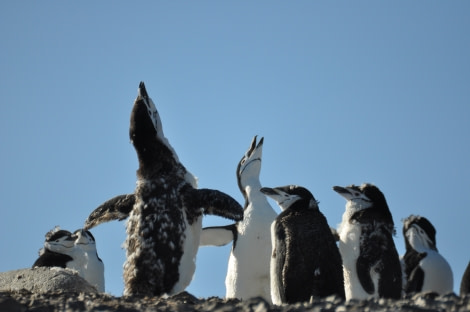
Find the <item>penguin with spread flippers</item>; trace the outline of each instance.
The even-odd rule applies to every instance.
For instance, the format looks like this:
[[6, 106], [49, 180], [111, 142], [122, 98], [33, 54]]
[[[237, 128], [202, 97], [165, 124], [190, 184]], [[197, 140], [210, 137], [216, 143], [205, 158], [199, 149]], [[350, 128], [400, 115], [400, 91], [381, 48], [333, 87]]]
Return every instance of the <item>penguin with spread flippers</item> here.
[[259, 177], [262, 163], [262, 157], [263, 137], [257, 142], [256, 135], [252, 141], [249, 148], [237, 165], [237, 179], [240, 190], [245, 199], [244, 214], [244, 220], [228, 226], [205, 227], [201, 235], [201, 246], [221, 246], [232, 242], [232, 249], [229, 257], [228, 266], [225, 282], [227, 298], [247, 299], [253, 297], [260, 296], [271, 302], [270, 285], [270, 272], [269, 267], [271, 251], [271, 240], [270, 227], [277, 215], [261, 191], [261, 185]]
[[352, 185], [347, 187], [334, 186], [333, 189], [347, 201], [341, 224], [338, 229], [339, 239], [339, 247], [343, 262], [345, 289], [346, 299], [390, 298], [397, 299], [401, 297], [402, 291], [402, 274], [400, 261], [393, 238], [395, 231], [393, 219], [384, 195], [374, 184], [363, 184], [359, 186]]
[[195, 269], [195, 259], [199, 245], [203, 214], [217, 215], [237, 221], [243, 219], [243, 209], [231, 196], [216, 190], [206, 189], [197, 189], [196, 178], [183, 166], [163, 133], [160, 117], [152, 100], [148, 95], [144, 83], [140, 82], [138, 94], [133, 107], [130, 120], [130, 139], [136, 151], [139, 162], [137, 173], [137, 184], [134, 194], [122, 195], [108, 201], [91, 213], [85, 223], [85, 230], [104, 222], [114, 220], [123, 220], [128, 216], [126, 226], [127, 237], [124, 244], [126, 249], [126, 261], [124, 265], [124, 294], [154, 296], [171, 295], [183, 291], [191, 282]]
[[453, 274], [450, 266], [444, 257], [438, 251], [436, 243], [436, 229], [429, 220], [424, 217], [420, 216], [411, 215], [403, 221], [403, 233], [405, 241], [406, 252], [402, 258], [405, 278], [404, 290], [406, 294], [431, 291], [440, 294], [445, 294], [453, 291]]
[[262, 188], [261, 192], [276, 201], [282, 210], [273, 223], [271, 230], [272, 239], [271, 278], [271, 294], [273, 303], [279, 305], [285, 303], [289, 304], [308, 301], [312, 298], [323, 298], [331, 295], [335, 295], [341, 298], [345, 298], [341, 257], [333, 235], [325, 217], [319, 210], [318, 203], [312, 194], [304, 187], [290, 185], [285, 187], [267, 188]]

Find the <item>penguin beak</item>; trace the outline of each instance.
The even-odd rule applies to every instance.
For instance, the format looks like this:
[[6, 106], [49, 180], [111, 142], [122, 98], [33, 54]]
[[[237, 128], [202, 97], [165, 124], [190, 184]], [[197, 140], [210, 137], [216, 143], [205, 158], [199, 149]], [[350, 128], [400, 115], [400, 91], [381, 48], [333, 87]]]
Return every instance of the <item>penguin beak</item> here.
[[359, 209], [360, 210], [365, 209], [371, 206], [372, 202], [370, 198], [369, 198], [354, 186], [350, 187], [346, 187], [334, 186], [333, 189], [335, 191], [349, 202], [355, 202], [357, 207], [355, 209]]
[[349, 188], [347, 188], [339, 186], [333, 186], [333, 190], [336, 191], [336, 192], [347, 200], [350, 200], [354, 198], [353, 193]]
[[264, 194], [272, 199], [277, 202], [277, 203], [281, 209], [281, 210], [285, 210], [287, 207], [283, 204], [285, 204], [291, 200], [291, 196], [288, 196], [288, 194], [277, 188], [272, 188], [264, 187], [260, 189], [260, 192]]
[[140, 82], [138, 92], [138, 100], [143, 99], [147, 100], [147, 102], [149, 97], [146, 90], [144, 82]]
[[264, 187], [260, 189], [260, 193], [261, 192], [267, 196], [271, 197], [273, 196], [280, 195], [274, 190], [276, 189], [265, 187]]
[[83, 244], [85, 245], [89, 243], [89, 242], [86, 235], [85, 236], [85, 231], [82, 229], [80, 229], [75, 232], [77, 236], [76, 243], [77, 244]]
[[255, 136], [252, 141], [250, 147], [245, 156], [244, 159], [246, 159], [248, 162], [243, 165], [245, 169], [248, 165], [250, 163], [257, 160], [261, 161], [262, 153], [262, 148], [264, 140], [263, 136], [258, 143], [259, 144], [256, 144], [257, 136]]

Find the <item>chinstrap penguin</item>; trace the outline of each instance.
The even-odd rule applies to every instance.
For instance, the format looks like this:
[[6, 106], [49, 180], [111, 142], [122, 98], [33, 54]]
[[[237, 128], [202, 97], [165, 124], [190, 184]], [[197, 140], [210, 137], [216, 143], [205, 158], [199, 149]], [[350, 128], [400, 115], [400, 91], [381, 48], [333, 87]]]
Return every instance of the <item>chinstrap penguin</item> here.
[[359, 187], [354, 185], [346, 187], [335, 186], [332, 188], [347, 200], [346, 207], [338, 230], [339, 238], [339, 247], [343, 262], [344, 279], [346, 299], [389, 298], [397, 299], [401, 297], [402, 287], [402, 275], [400, 261], [393, 238], [395, 231], [393, 219], [385, 198], [382, 192], [375, 186], [371, 184], [363, 184]]
[[43, 247], [39, 250], [39, 256], [32, 266], [33, 267], [56, 267], [67, 268], [67, 263], [73, 260], [72, 256], [73, 251], [75, 238], [70, 231], [62, 230], [58, 227], [57, 227], [52, 230], [46, 233], [45, 237], [46, 237]]
[[420, 216], [411, 215], [403, 221], [403, 234], [405, 241], [406, 252], [402, 258], [405, 282], [403, 286], [406, 294], [431, 291], [440, 294], [445, 294], [453, 291], [453, 274], [450, 266], [443, 256], [439, 254], [436, 243], [436, 230], [429, 220], [424, 217]]
[[292, 303], [308, 301], [312, 298], [323, 298], [334, 294], [345, 299], [342, 265], [341, 257], [336, 242], [325, 217], [319, 210], [318, 203], [312, 194], [304, 187], [291, 185], [283, 187], [267, 188], [262, 188], [261, 192], [276, 201], [282, 210], [273, 223], [271, 229], [272, 240], [271, 277], [271, 294], [273, 303], [279, 305], [283, 303]]
[[206, 189], [197, 189], [197, 180], [180, 162], [175, 152], [163, 134], [161, 120], [153, 102], [147, 93], [144, 83], [141, 81], [131, 114], [129, 135], [138, 157], [137, 184], [134, 194], [121, 195], [106, 202], [92, 212], [84, 224], [86, 229], [111, 220], [122, 220], [129, 216], [126, 225], [127, 238], [124, 244], [126, 251], [126, 261], [124, 265], [124, 294], [154, 296], [171, 295], [182, 291], [189, 285], [195, 270], [195, 259], [199, 245], [203, 214], [212, 214], [238, 221], [243, 218], [243, 209], [231, 196], [216, 190]]
[[260, 191], [261, 185], [259, 177], [262, 163], [262, 157], [263, 137], [257, 142], [256, 135], [252, 140], [249, 148], [239, 162], [237, 168], [237, 179], [240, 190], [245, 199], [244, 212], [244, 220], [231, 225], [215, 227], [205, 227], [201, 235], [201, 246], [221, 246], [232, 242], [232, 249], [229, 257], [227, 273], [225, 281], [226, 291], [226, 298], [232, 298], [247, 299], [253, 297], [260, 296], [269, 302], [271, 301], [270, 286], [270, 271], [269, 267], [271, 251], [271, 239], [270, 228], [277, 215], [265, 197]]
[[74, 232], [75, 240], [75, 245], [78, 252], [85, 256], [80, 258], [84, 260], [82, 263], [77, 263], [77, 267], [75, 269], [80, 272], [80, 275], [100, 292], [105, 292], [104, 262], [99, 258], [97, 251], [95, 239], [91, 232], [83, 229], [80, 229]]
[[39, 252], [39, 257], [32, 266], [34, 267], [58, 267], [70, 269], [76, 271], [80, 277], [84, 279], [99, 291], [104, 293], [104, 265], [97, 253], [95, 240], [92, 234], [88, 231], [78, 230], [73, 233], [57, 227], [47, 233], [43, 248]]

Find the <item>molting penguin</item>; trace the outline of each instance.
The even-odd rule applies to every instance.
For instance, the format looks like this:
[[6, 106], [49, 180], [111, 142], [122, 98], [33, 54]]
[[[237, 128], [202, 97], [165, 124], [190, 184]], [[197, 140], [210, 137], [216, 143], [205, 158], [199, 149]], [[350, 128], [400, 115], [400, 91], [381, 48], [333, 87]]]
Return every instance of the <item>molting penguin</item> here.
[[64, 230], [62, 230], [58, 227], [57, 227], [45, 234], [46, 239], [43, 248], [40, 249], [38, 259], [34, 263], [32, 267], [57, 267], [66, 268], [69, 262], [73, 261], [72, 254], [75, 246], [74, 242], [76, 237], [73, 237], [71, 232]]
[[432, 291], [441, 294], [445, 294], [453, 291], [453, 274], [450, 266], [446, 260], [439, 254], [436, 245], [436, 230], [429, 220], [424, 217], [412, 215], [404, 220], [403, 229], [403, 233], [405, 240], [406, 252], [402, 260], [406, 282], [404, 285], [404, 291], [408, 294], [417, 292]]
[[225, 245], [233, 241], [232, 249], [229, 258], [227, 274], [225, 281], [227, 298], [247, 299], [253, 297], [260, 296], [271, 302], [270, 285], [270, 272], [269, 267], [271, 251], [271, 241], [270, 228], [277, 215], [265, 197], [260, 191], [261, 185], [259, 178], [262, 160], [263, 137], [258, 143], [255, 135], [249, 148], [238, 164], [237, 169], [237, 179], [240, 190], [245, 199], [244, 214], [244, 219], [236, 224], [223, 227], [205, 227], [201, 235], [201, 246], [211, 245], [216, 246]]
[[346, 299], [366, 299], [371, 297], [396, 298], [401, 298], [402, 273], [399, 257], [393, 239], [395, 232], [393, 219], [383, 193], [375, 186], [371, 184], [364, 184], [359, 187], [354, 185], [346, 187], [334, 186], [334, 190], [347, 200], [346, 209], [344, 213], [338, 230], [339, 238], [339, 247], [343, 262]]
[[[74, 264], [78, 267], [74, 268], [79, 272], [82, 277], [99, 291], [104, 293], [105, 289], [104, 266], [102, 261], [99, 257], [97, 251], [95, 239], [91, 232], [81, 229], [74, 232], [74, 236], [76, 237], [75, 244], [77, 251], [85, 256], [80, 258], [84, 260]], [[73, 261], [70, 266], [74, 265]]]
[[180, 162], [175, 152], [163, 134], [161, 120], [153, 102], [148, 95], [143, 82], [141, 81], [130, 119], [130, 138], [138, 156], [137, 185], [134, 194], [121, 195], [106, 202], [91, 213], [85, 223], [85, 230], [104, 222], [129, 217], [126, 226], [127, 237], [125, 242], [126, 254], [126, 261], [124, 265], [124, 294], [153, 296], [170, 295], [183, 291], [189, 284], [195, 271], [195, 258], [199, 245], [203, 213], [216, 215], [238, 221], [243, 219], [243, 209], [233, 198], [219, 191], [207, 189], [197, 189], [196, 179]]
[[325, 297], [333, 294], [345, 298], [341, 257], [333, 235], [325, 217], [319, 210], [318, 203], [310, 192], [303, 187], [290, 185], [282, 187], [270, 188], [262, 188], [261, 192], [275, 200], [283, 211], [278, 215], [271, 228], [272, 234], [271, 283], [271, 294], [273, 303], [279, 305], [283, 303], [291, 303], [309, 301], [312, 297]]

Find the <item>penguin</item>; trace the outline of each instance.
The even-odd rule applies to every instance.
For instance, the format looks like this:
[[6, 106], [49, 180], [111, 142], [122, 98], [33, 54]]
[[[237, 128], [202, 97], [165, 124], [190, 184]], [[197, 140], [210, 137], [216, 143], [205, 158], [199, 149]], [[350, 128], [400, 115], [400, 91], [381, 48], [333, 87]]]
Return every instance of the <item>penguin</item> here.
[[346, 187], [336, 186], [332, 189], [347, 200], [345, 212], [342, 217], [342, 221], [338, 229], [339, 239], [339, 249], [342, 257], [346, 299], [388, 298], [397, 299], [401, 297], [402, 274], [400, 261], [393, 238], [395, 231], [393, 219], [384, 195], [375, 185], [366, 183], [359, 186], [352, 185]]
[[46, 233], [45, 237], [46, 237], [43, 248], [40, 249], [38, 259], [33, 263], [32, 268], [39, 267], [58, 267], [65, 268], [67, 267], [67, 263], [73, 261], [72, 255], [72, 250], [75, 246], [74, 243], [75, 239], [70, 231], [62, 230], [58, 227], [55, 227], [54, 229]]
[[444, 257], [438, 251], [436, 243], [436, 229], [429, 220], [421, 216], [411, 215], [403, 221], [403, 234], [405, 241], [406, 252], [402, 258], [402, 263], [404, 270], [404, 276], [406, 281], [404, 285], [404, 293], [409, 294], [419, 292], [426, 292], [431, 291], [440, 294], [445, 294], [453, 291], [453, 274], [450, 266]]
[[84, 279], [97, 289], [100, 292], [104, 292], [105, 290], [104, 264], [98, 255], [97, 251], [95, 238], [90, 231], [79, 229], [74, 232], [76, 249], [82, 256], [77, 258], [84, 260], [82, 261], [73, 262], [69, 263], [69, 267], [74, 267]]
[[239, 203], [227, 194], [216, 190], [206, 189], [197, 189], [197, 180], [180, 162], [176, 153], [164, 135], [159, 114], [142, 81], [138, 90], [138, 94], [131, 113], [129, 135], [138, 157], [137, 184], [134, 194], [119, 195], [95, 209], [86, 220], [84, 228], [88, 229], [106, 221], [127, 219], [126, 226], [127, 235], [124, 245], [126, 252], [126, 260], [124, 264], [124, 295], [159, 296], [173, 295], [184, 290], [191, 282], [195, 269], [195, 259], [199, 246], [203, 214], [217, 215], [236, 221], [243, 220], [243, 210]]
[[322, 298], [332, 295], [336, 295], [343, 299], [345, 298], [341, 255], [340, 254], [336, 242], [325, 217], [319, 210], [318, 202], [309, 190], [301, 186], [289, 185], [284, 187], [266, 188], [261, 188], [262, 193], [276, 201], [282, 210], [271, 226], [272, 243], [271, 272], [271, 294], [273, 303], [277, 305], [308, 301], [312, 298]]
[[470, 294], [470, 262], [469, 262], [463, 275], [461, 280], [460, 287], [460, 296], [464, 296]]
[[229, 258], [225, 282], [226, 290], [226, 298], [232, 298], [245, 299], [260, 296], [269, 302], [271, 301], [270, 286], [270, 271], [269, 267], [271, 251], [271, 239], [270, 228], [277, 215], [260, 189], [261, 185], [259, 177], [262, 163], [262, 150], [264, 137], [257, 142], [257, 136], [255, 136], [245, 154], [238, 163], [236, 173], [239, 188], [245, 199], [243, 220], [232, 225], [224, 226], [203, 228], [200, 244], [202, 246], [221, 246], [232, 242], [232, 247]]

